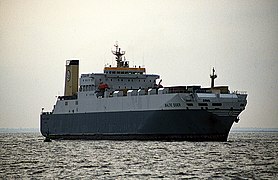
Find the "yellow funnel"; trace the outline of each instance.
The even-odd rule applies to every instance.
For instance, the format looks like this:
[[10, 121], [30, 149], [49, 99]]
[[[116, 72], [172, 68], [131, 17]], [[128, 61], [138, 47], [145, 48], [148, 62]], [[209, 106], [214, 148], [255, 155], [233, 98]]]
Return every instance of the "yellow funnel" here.
[[66, 63], [65, 81], [64, 97], [65, 96], [71, 96], [76, 94], [78, 90], [78, 85], [79, 67], [79, 60], [67, 60]]

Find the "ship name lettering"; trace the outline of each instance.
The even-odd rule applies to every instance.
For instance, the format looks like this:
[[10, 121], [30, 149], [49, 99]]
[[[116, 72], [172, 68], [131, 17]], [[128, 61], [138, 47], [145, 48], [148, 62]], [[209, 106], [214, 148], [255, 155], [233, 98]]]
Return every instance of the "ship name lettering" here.
[[167, 103], [166, 102], [165, 107], [181, 107], [181, 104], [179, 103]]

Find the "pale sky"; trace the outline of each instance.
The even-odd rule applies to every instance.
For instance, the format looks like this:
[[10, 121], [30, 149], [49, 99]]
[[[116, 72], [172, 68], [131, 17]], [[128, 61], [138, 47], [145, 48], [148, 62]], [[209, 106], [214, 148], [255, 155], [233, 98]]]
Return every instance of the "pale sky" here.
[[98, 1], [88, 0], [0, 0], [0, 128], [38, 128], [41, 108], [50, 111], [55, 103], [57, 95], [63, 95], [65, 63], [67, 59], [80, 59], [80, 73], [102, 72], [105, 63], [115, 64], [111, 50], [117, 40], [122, 49], [126, 51], [126, 57], [132, 65], [144, 65], [149, 73], [161, 75], [163, 86], [172, 85], [201, 85], [205, 87], [210, 86], [210, 78], [211, 68], [215, 67], [218, 77], [215, 82], [216, 85], [229, 85], [230, 90], [240, 90], [248, 92], [248, 104], [245, 111], [240, 115], [240, 122], [233, 127], [278, 128], [278, 9], [278, 1], [261, 0], [257, 1], [241, 0], [226, 1], [216, 0], [193, 1], [181, 0], [125, 0]]

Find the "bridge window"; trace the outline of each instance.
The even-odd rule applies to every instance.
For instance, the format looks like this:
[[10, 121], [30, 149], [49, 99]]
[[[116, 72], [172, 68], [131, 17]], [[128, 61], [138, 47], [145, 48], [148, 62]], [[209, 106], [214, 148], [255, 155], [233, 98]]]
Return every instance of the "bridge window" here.
[[208, 106], [208, 104], [206, 103], [198, 103], [199, 106]]

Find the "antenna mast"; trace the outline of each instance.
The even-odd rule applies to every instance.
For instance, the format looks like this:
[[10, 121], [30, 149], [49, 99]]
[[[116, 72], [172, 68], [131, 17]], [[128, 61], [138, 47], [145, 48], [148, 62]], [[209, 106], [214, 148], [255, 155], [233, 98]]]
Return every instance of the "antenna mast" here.
[[211, 88], [215, 87], [214, 86], [214, 81], [217, 77], [216, 73], [215, 75], [215, 70], [213, 66], [213, 72], [211, 76], [210, 74], [211, 82]]

